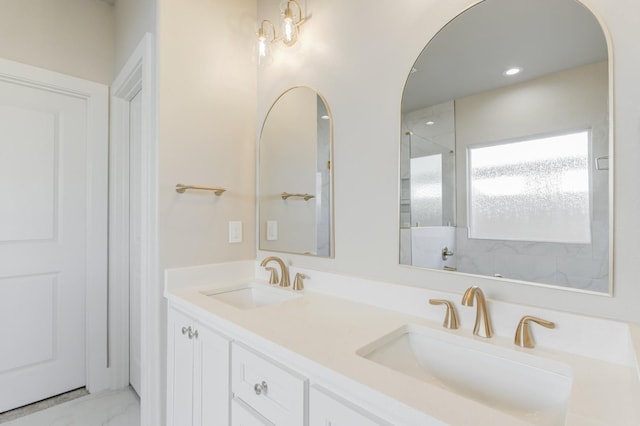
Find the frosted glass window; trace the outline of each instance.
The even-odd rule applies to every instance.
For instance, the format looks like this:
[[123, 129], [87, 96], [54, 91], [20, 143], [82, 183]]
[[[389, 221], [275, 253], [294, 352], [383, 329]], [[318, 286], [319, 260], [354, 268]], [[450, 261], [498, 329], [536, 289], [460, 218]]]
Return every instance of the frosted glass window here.
[[414, 158], [410, 159], [411, 183], [411, 206], [412, 226], [441, 226], [442, 220], [442, 154], [432, 155]]
[[590, 222], [589, 145], [590, 131], [574, 133], [489, 146], [474, 147], [468, 148], [469, 186], [469, 238], [574, 243], [591, 243]]

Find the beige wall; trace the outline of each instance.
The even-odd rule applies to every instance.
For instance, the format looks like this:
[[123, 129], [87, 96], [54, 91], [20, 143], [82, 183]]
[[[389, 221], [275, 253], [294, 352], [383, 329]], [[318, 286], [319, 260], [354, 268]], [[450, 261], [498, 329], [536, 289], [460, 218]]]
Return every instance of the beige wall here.
[[105, 2], [98, 0], [0, 0], [0, 57], [105, 84], [110, 84], [113, 78], [114, 44], [114, 8]]
[[[395, 0], [378, 0], [374, 7], [366, 0], [325, 0], [303, 2], [306, 14], [312, 16], [302, 27], [300, 44], [289, 50], [277, 49], [272, 66], [260, 69], [258, 77], [258, 121], [262, 120], [273, 100], [288, 87], [303, 84], [316, 88], [325, 96], [334, 116], [335, 229], [336, 235], [335, 260], [288, 255], [293, 265], [460, 293], [470, 285], [481, 285], [489, 298], [640, 321], [640, 311], [636, 306], [640, 298], [640, 254], [638, 216], [640, 196], [636, 183], [640, 180], [640, 124], [639, 82], [640, 58], [637, 54], [638, 24], [631, 16], [640, 16], [640, 3], [632, 0], [585, 0], [609, 31], [613, 53], [615, 157], [615, 257], [613, 298], [514, 284], [507, 285], [497, 280], [398, 266], [398, 149], [400, 138], [400, 102], [405, 81], [413, 63], [427, 42], [442, 26], [475, 1], [471, 0], [408, 1], [399, 6]], [[278, 19], [279, 0], [260, 0], [258, 19]], [[259, 252], [257, 257], [261, 258], [267, 253]]]
[[155, 34], [156, 30], [156, 8], [157, 0], [120, 0], [115, 3], [115, 66], [116, 72], [121, 69], [131, 54], [140, 42], [146, 32]]
[[[255, 136], [256, 70], [253, 55], [253, 45], [256, 22], [256, 4], [254, 0], [190, 0], [187, 6], [183, 0], [158, 0], [158, 133], [159, 155], [159, 229], [160, 265], [161, 269], [255, 258]], [[218, 198], [210, 192], [194, 191], [178, 194], [174, 189], [177, 183], [225, 187], [229, 190]], [[244, 242], [235, 244], [228, 243], [228, 221], [243, 221]]]

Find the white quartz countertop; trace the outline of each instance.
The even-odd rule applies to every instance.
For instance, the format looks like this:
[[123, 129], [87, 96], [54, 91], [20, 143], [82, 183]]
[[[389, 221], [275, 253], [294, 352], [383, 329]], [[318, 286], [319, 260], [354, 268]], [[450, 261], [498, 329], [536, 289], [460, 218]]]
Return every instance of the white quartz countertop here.
[[[268, 355], [281, 350], [283, 359], [294, 360], [300, 357], [299, 367], [309, 365], [330, 370], [345, 378], [347, 383], [353, 383], [353, 392], [359, 393], [360, 385], [398, 401], [400, 407], [404, 408], [451, 425], [514, 425], [527, 423], [498, 410], [370, 361], [356, 354], [357, 350], [377, 339], [407, 324], [417, 324], [518, 351], [566, 363], [573, 369], [573, 385], [565, 424], [573, 426], [640, 425], [640, 385], [637, 363], [615, 363], [546, 348], [522, 349], [513, 344], [512, 337], [496, 336], [490, 339], [473, 336], [468, 324], [457, 330], [445, 330], [439, 322], [307, 290], [300, 292], [303, 296], [275, 304], [252, 309], [240, 309], [203, 294], [216, 288], [229, 286], [230, 281], [212, 282], [206, 284], [167, 289], [165, 295], [174, 305], [195, 313], [207, 323], [211, 324], [223, 331], [238, 336], [247, 344], [270, 350]], [[640, 352], [640, 326], [629, 325], [630, 344], [635, 346], [636, 354]], [[384, 408], [395, 414], [403, 410], [392, 405]], [[258, 284], [267, 286], [266, 281], [252, 280]], [[407, 419], [407, 424], [426, 424], [412, 421]], [[406, 418], [416, 419], [415, 415]]]

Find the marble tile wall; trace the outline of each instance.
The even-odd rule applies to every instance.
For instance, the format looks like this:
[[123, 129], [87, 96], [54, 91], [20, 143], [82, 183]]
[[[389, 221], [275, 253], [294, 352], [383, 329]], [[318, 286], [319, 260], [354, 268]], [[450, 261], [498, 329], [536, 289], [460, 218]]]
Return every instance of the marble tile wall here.
[[608, 248], [608, 224], [594, 222], [592, 226], [592, 244], [573, 244], [469, 239], [467, 228], [458, 227], [456, 233], [457, 265], [458, 271], [462, 272], [492, 276], [502, 276], [506, 278], [569, 287], [598, 292], [609, 292], [608, 269], [609, 265]]

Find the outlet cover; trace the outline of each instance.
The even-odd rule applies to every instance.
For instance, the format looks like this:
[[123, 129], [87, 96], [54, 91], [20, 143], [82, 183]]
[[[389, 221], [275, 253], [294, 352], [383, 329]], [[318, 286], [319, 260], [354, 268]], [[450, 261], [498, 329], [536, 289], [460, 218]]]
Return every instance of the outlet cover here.
[[229, 243], [238, 243], [242, 242], [242, 222], [240, 221], [230, 221], [229, 224]]
[[269, 241], [276, 241], [278, 238], [278, 222], [274, 220], [268, 220], [267, 223], [267, 232], [266, 239]]

